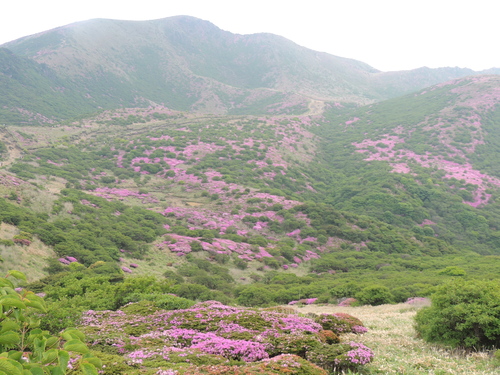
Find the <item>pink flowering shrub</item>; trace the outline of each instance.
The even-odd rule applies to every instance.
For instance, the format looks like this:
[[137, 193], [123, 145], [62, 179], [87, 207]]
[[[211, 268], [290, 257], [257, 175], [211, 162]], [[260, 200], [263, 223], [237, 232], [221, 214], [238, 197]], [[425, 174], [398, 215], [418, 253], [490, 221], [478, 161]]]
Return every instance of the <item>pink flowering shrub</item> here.
[[[325, 370], [310, 362], [298, 356], [290, 354], [283, 354], [278, 356], [260, 361], [255, 363], [249, 363], [243, 366], [227, 364], [197, 366], [193, 366], [186, 368], [183, 374], [190, 375], [204, 375], [208, 374], [217, 375], [273, 375], [278, 374], [301, 375], [328, 375]], [[182, 372], [174, 372], [156, 373], [159, 375], [172, 375], [181, 373]]]
[[354, 370], [371, 362], [374, 356], [374, 353], [364, 345], [360, 343], [350, 342], [351, 343], [333, 345], [323, 344], [308, 352], [306, 358], [310, 361], [329, 371], [336, 372], [347, 369]]
[[57, 260], [63, 264], [68, 265], [71, 263], [69, 260], [68, 260], [64, 258], [60, 258]]
[[124, 272], [128, 273], [132, 273], [132, 272], [128, 267], [122, 266], [121, 268]]
[[350, 333], [354, 333], [359, 334], [367, 332], [367, 329], [359, 319], [352, 316], [348, 314], [342, 313], [336, 313], [332, 314], [322, 314], [314, 320], [321, 325], [324, 330], [330, 330], [337, 334]]
[[[264, 369], [285, 354], [289, 359], [310, 357], [316, 361], [319, 355], [317, 351], [329, 350], [337, 354], [331, 361], [337, 360], [336, 367], [350, 368], [367, 362], [367, 355], [362, 344], [338, 344], [338, 334], [323, 330], [321, 325], [311, 319], [287, 313], [282, 313], [270, 310], [258, 311], [227, 306], [215, 301], [206, 301], [182, 310], [141, 310], [142, 314], [136, 314], [132, 304], [122, 311], [87, 311], [82, 318], [83, 329], [96, 349], [111, 351], [123, 356], [130, 366], [155, 366], [159, 363], [170, 365], [165, 370], [179, 370], [179, 374], [196, 374], [209, 363], [216, 368], [227, 365], [228, 361], [242, 361], [252, 368], [250, 363], [260, 363]], [[301, 359], [296, 368], [314, 365]], [[177, 367], [179, 363], [194, 365], [184, 372], [185, 367]], [[327, 374], [314, 367], [310, 367], [318, 371], [306, 373]], [[247, 365], [242, 366], [240, 362], [238, 369], [247, 369]], [[304, 374], [304, 372], [284, 372], [292, 374]], [[282, 364], [275, 368], [283, 368]], [[234, 371], [230, 374], [240, 374]], [[217, 374], [225, 372], [212, 372]]]

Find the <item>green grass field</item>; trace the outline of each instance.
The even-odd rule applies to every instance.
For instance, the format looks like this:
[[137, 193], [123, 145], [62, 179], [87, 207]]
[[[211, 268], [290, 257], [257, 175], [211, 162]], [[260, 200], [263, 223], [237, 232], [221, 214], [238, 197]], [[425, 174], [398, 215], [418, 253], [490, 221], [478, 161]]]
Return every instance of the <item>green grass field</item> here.
[[[375, 354], [374, 361], [366, 367], [366, 374], [445, 375], [467, 374], [473, 375], [500, 374], [500, 368], [493, 358], [493, 352], [484, 351], [467, 353], [459, 350], [453, 350], [438, 346], [429, 344], [418, 338], [413, 327], [413, 319], [419, 307], [403, 304], [390, 305], [353, 307], [342, 307], [331, 305], [310, 305], [296, 308], [301, 313], [313, 313], [317, 314], [339, 312], [348, 313], [362, 320], [365, 326], [369, 328], [368, 332], [362, 336], [352, 335], [352, 340], [361, 342], [373, 350]], [[350, 340], [350, 336], [345, 336], [346, 340]]]

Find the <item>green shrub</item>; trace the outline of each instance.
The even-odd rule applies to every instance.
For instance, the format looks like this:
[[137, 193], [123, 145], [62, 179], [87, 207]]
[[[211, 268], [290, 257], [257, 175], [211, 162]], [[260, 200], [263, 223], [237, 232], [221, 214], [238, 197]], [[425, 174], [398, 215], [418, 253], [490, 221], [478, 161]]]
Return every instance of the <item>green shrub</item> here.
[[[52, 337], [49, 332], [39, 328], [40, 321], [36, 318], [37, 314], [47, 312], [44, 300], [30, 291], [24, 290], [16, 290], [15, 285], [10, 279], [14, 278], [26, 282], [26, 276], [18, 271], [9, 271], [6, 277], [0, 277], [0, 312], [0, 340], [0, 374], [40, 374], [63, 375], [69, 372], [83, 372], [89, 375], [98, 375], [97, 368], [101, 367], [101, 361], [90, 354], [88, 347], [84, 344], [85, 336], [74, 328], [67, 329]], [[72, 370], [67, 366], [71, 359]]]
[[438, 272], [439, 275], [454, 276], [464, 276], [466, 275], [466, 271], [460, 267], [454, 266], [450, 266]]
[[331, 344], [335, 344], [340, 342], [340, 340], [339, 336], [330, 330], [323, 330], [319, 332], [318, 331], [318, 336], [321, 342], [331, 345]]
[[436, 342], [456, 347], [468, 348], [495, 347], [500, 347], [500, 287], [497, 282], [481, 281], [468, 281], [457, 279], [440, 286], [432, 297], [432, 305], [419, 311], [416, 316], [416, 330], [423, 339], [430, 342]]
[[263, 306], [268, 304], [271, 302], [271, 298], [269, 294], [269, 290], [265, 288], [261, 287], [253, 286], [249, 286], [242, 290], [239, 295], [237, 299], [238, 304], [245, 306]]
[[125, 302], [137, 302], [148, 301], [152, 302], [157, 308], [165, 310], [172, 310], [187, 309], [196, 303], [194, 301], [184, 298], [178, 297], [174, 295], [170, 294], [132, 294], [125, 299]]
[[361, 304], [366, 305], [379, 305], [391, 303], [394, 301], [394, 297], [388, 288], [384, 286], [378, 285], [372, 285], [374, 286], [369, 286], [363, 289], [355, 295], [356, 298]]
[[320, 345], [319, 338], [315, 335], [310, 335], [301, 333], [303, 334], [295, 334], [283, 335], [269, 339], [272, 349], [268, 351], [271, 357], [276, 355], [283, 354], [294, 354], [299, 356], [305, 358], [307, 351], [312, 350], [317, 346]]
[[190, 243], [190, 247], [193, 252], [203, 251], [201, 250], [203, 250], [202, 244], [198, 241], [193, 241]]

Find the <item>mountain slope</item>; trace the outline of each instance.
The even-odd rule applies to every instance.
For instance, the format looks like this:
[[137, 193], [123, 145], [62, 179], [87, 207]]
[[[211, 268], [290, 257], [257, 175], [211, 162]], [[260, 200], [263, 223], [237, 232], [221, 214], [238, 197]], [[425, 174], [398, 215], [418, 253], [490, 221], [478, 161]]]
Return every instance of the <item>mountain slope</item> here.
[[[79, 108], [82, 115], [90, 108], [94, 110], [128, 107], [166, 106], [171, 109], [221, 114], [299, 114], [307, 112], [311, 99], [325, 101], [348, 102], [364, 104], [396, 96], [454, 78], [476, 73], [468, 69], [446, 68], [384, 73], [358, 61], [309, 50], [281, 37], [270, 34], [236, 35], [220, 29], [209, 22], [185, 16], [148, 21], [123, 21], [100, 19], [76, 23], [13, 41], [2, 45], [17, 55], [35, 61], [51, 70], [55, 81], [50, 84], [76, 94], [69, 95], [64, 105], [69, 108]], [[45, 107], [53, 98], [41, 96], [39, 103], [25, 104], [27, 110], [49, 117], [53, 115]], [[23, 91], [13, 90], [15, 100], [8, 97], [3, 105], [12, 109], [23, 97]], [[69, 118], [71, 113], [60, 113], [58, 118]]]
[[11, 124], [40, 123], [50, 123], [57, 119], [71, 117], [95, 111], [83, 98], [77, 91], [74, 86], [59, 77], [55, 71], [43, 64], [38, 64], [29, 59], [17, 56], [5, 48], [0, 48], [0, 85], [1, 89], [0, 96], [0, 122]]
[[[138, 77], [142, 70], [159, 68], [161, 73], [149, 79], [163, 78], [170, 83], [175, 79], [202, 77], [227, 85], [244, 89], [267, 88], [282, 91], [296, 91], [301, 93], [325, 91], [325, 97], [339, 97], [339, 93], [347, 95], [365, 79], [362, 75], [375, 70], [362, 63], [309, 50], [281, 37], [271, 34], [237, 35], [221, 30], [209, 22], [189, 17], [180, 16], [160, 20], [139, 22], [106, 20], [95, 20], [79, 23], [8, 43], [4, 46], [16, 53], [50, 65], [65, 75], [76, 76], [101, 69], [128, 81]], [[310, 86], [320, 84], [319, 90]]]
[[332, 173], [341, 176], [331, 180], [330, 202], [339, 208], [376, 217], [389, 223], [418, 231], [419, 226], [430, 225], [437, 236], [461, 248], [469, 248], [482, 253], [494, 253], [498, 252], [497, 230], [499, 223], [498, 189], [500, 182], [495, 161], [498, 157], [498, 140], [500, 88], [500, 76], [480, 76], [465, 78], [434, 86], [418, 93], [359, 108], [347, 113], [338, 108], [332, 107], [327, 115], [328, 121], [313, 131], [327, 140], [323, 147], [324, 155]]
[[55, 251], [60, 260], [51, 259], [47, 269], [52, 273], [64, 271], [108, 273], [122, 269], [126, 274], [163, 276], [176, 285], [171, 291], [185, 298], [210, 299], [254, 305], [318, 298], [322, 301], [355, 296], [375, 284], [390, 291], [385, 301], [403, 301], [415, 295], [429, 295], [436, 285], [453, 276], [498, 279], [500, 204], [495, 162], [499, 141], [498, 122], [499, 77], [495, 76], [477, 76], [447, 82], [410, 95], [364, 106], [335, 103], [328, 105], [324, 116], [215, 116], [167, 111], [160, 107], [103, 112], [98, 116], [60, 127], [4, 127], [1, 134], [7, 154], [23, 149], [23, 159], [6, 158], [7, 169], [0, 177], [1, 220], [15, 227], [0, 243], [9, 253], [37, 238]]

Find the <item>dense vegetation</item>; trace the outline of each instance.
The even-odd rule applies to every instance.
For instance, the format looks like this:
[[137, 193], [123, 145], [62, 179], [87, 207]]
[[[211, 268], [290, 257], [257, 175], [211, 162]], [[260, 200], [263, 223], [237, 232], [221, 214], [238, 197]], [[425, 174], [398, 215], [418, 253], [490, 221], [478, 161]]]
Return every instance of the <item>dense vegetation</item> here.
[[[30, 199], [22, 199], [22, 206], [3, 200], [3, 221], [18, 226], [28, 241], [34, 234], [67, 262], [70, 256], [87, 268], [99, 261], [110, 263], [120, 261], [127, 272], [141, 273], [141, 269], [128, 264], [150, 260], [149, 243], [183, 261], [165, 260], [164, 276], [178, 285], [178, 295], [193, 299], [215, 299], [225, 303], [233, 301], [249, 306], [288, 302], [308, 298], [330, 301], [357, 296], [361, 303], [372, 300], [367, 289], [374, 284], [389, 291], [383, 301], [400, 302], [415, 295], [428, 296], [439, 283], [456, 274], [444, 271], [453, 266], [462, 269], [460, 276], [495, 278], [499, 220], [496, 190], [489, 188], [487, 205], [480, 207], [468, 204], [476, 199], [477, 186], [464, 180], [445, 178], [443, 170], [409, 161], [413, 173], [391, 173], [391, 159], [365, 161], [366, 155], [355, 150], [368, 139], [382, 139], [370, 152], [395, 146], [387, 141], [388, 137], [403, 137], [405, 125], [432, 122], [432, 116], [461, 97], [452, 90], [468, 87], [468, 80], [426, 92], [362, 108], [332, 106], [321, 120], [306, 117], [276, 118], [233, 118], [211, 117], [191, 118], [181, 114], [116, 117], [105, 120], [97, 132], [82, 129], [75, 135], [62, 136], [51, 148], [38, 148], [10, 167], [17, 176], [33, 182], [61, 178], [67, 186], [47, 211], [33, 214]], [[417, 144], [427, 145], [434, 153], [443, 155], [449, 145], [423, 143], [427, 136], [418, 126], [412, 133], [412, 142], [399, 143], [413, 153]], [[176, 197], [195, 202], [196, 206], [172, 206]], [[70, 266], [54, 261], [49, 269], [53, 274]], [[114, 125], [121, 117], [139, 125]], [[20, 142], [32, 142], [28, 134], [18, 131]], [[242, 279], [234, 269], [241, 270], [244, 279], [240, 287], [234, 282]], [[259, 293], [270, 284], [274, 293]], [[140, 124], [154, 117], [159, 118], [151, 124]], [[411, 111], [403, 110], [411, 103], [416, 105]]]

